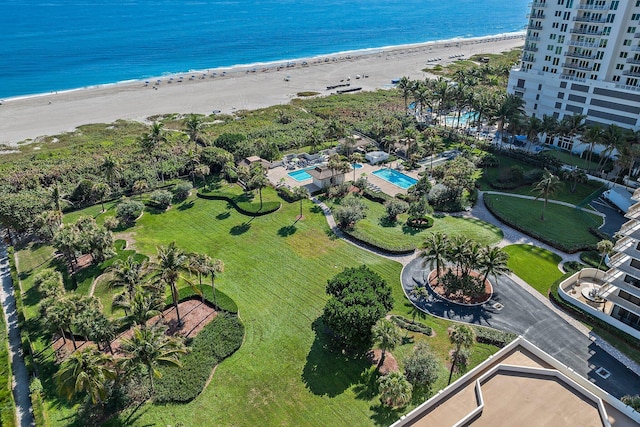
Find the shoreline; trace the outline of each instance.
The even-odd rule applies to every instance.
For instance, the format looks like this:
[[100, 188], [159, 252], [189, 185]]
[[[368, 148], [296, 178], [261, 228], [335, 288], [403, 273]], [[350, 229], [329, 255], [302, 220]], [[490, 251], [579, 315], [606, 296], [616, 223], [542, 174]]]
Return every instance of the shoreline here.
[[[231, 114], [240, 110], [249, 110], [287, 103], [299, 92], [310, 91], [326, 94], [335, 93], [327, 90], [328, 86], [350, 79], [351, 87], [361, 87], [362, 91], [390, 88], [392, 79], [407, 76], [411, 78], [425, 78], [432, 75], [422, 70], [431, 66], [448, 64], [457, 59], [480, 53], [498, 53], [523, 45], [525, 33], [521, 31], [481, 37], [459, 38], [376, 48], [371, 48], [320, 55], [312, 57], [198, 70], [151, 78], [98, 85], [55, 92], [21, 96], [3, 99], [0, 106], [0, 144], [15, 146], [21, 142], [36, 142], [43, 137], [71, 131], [83, 124], [113, 122], [119, 119], [147, 122], [148, 117], [161, 114], [180, 113], [185, 114], [192, 113], [209, 114], [216, 112]], [[438, 61], [427, 61], [432, 58], [442, 58]]]

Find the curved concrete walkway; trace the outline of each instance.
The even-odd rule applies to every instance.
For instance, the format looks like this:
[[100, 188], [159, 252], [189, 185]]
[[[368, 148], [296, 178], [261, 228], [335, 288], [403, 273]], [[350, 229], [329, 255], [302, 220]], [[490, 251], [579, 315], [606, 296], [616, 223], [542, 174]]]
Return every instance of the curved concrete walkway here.
[[22, 351], [21, 337], [18, 325], [18, 317], [12, 283], [9, 268], [7, 249], [0, 232], [0, 278], [2, 282], [0, 289], [0, 297], [7, 327], [9, 343], [9, 355], [12, 367], [13, 379], [12, 389], [16, 406], [16, 415], [19, 426], [24, 427], [34, 426], [35, 422], [33, 416], [29, 390], [29, 375], [24, 362]]
[[[410, 293], [417, 286], [425, 285], [421, 261], [415, 254], [403, 255], [390, 255], [380, 250], [352, 240], [339, 229], [328, 206], [316, 198], [311, 200], [321, 208], [331, 229], [337, 236], [354, 245], [384, 257], [398, 261], [403, 265], [401, 280], [405, 294], [412, 303], [425, 312], [446, 319], [488, 326], [518, 333], [615, 396], [620, 397], [640, 388], [640, 366], [607, 342], [592, 332], [583, 324], [555, 306], [546, 298], [513, 273], [501, 278], [494, 290], [494, 296], [489, 302], [477, 307], [461, 309], [462, 306], [446, 302], [431, 292], [428, 298], [418, 299]], [[559, 255], [563, 262], [580, 260], [579, 254], [569, 254], [558, 250], [506, 225], [489, 212], [484, 204], [483, 193], [479, 191], [479, 198], [473, 210], [458, 215], [482, 220], [498, 227], [503, 231], [503, 238], [498, 246], [503, 247], [512, 244], [528, 244], [543, 248]], [[593, 372], [599, 366], [604, 366], [616, 373], [617, 381], [605, 381]], [[503, 308], [497, 309], [492, 306], [497, 302], [503, 303]], [[505, 304], [501, 301], [505, 296], [511, 309], [506, 309]], [[500, 284], [507, 281], [507, 287]]]

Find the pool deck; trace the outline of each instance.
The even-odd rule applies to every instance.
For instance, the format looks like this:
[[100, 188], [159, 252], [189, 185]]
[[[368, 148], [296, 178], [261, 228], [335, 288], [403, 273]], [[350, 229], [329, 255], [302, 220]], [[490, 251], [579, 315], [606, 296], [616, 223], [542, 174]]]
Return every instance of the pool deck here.
[[[366, 163], [362, 163], [362, 168], [356, 169], [355, 174], [356, 180], [364, 173], [370, 183], [379, 187], [383, 192], [392, 196], [401, 193], [406, 195], [407, 191], [373, 174], [372, 172], [389, 167], [395, 170], [398, 162], [395, 161], [387, 165], [373, 165]], [[297, 181], [287, 174], [292, 171], [280, 166], [268, 171], [268, 178], [273, 185], [278, 185], [281, 181], [285, 184], [291, 187], [305, 186], [311, 191], [319, 190], [313, 186], [311, 179], [303, 181]], [[412, 171], [399, 170], [399, 172], [416, 179], [420, 179], [419, 173], [423, 168]], [[345, 180], [349, 181], [353, 180], [353, 170], [345, 174]], [[296, 171], [304, 168], [294, 169]]]

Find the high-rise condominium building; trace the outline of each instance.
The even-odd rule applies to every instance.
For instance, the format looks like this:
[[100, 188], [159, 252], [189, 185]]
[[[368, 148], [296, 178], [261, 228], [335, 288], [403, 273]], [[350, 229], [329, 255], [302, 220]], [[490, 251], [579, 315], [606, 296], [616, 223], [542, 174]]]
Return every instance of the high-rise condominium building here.
[[[637, 130], [640, 126], [640, 0], [538, 0], [531, 3], [526, 39], [520, 66], [511, 70], [508, 91], [521, 96], [526, 102], [526, 113], [540, 118], [544, 115], [552, 115], [561, 120], [566, 115], [585, 114], [587, 123], [613, 124]], [[558, 141], [561, 148], [573, 150], [571, 138]]]

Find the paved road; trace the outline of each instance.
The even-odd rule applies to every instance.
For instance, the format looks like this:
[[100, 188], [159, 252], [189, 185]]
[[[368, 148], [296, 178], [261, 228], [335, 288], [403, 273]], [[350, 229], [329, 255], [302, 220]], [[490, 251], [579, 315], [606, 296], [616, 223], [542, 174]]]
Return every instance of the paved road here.
[[23, 359], [20, 334], [18, 323], [17, 313], [11, 278], [9, 271], [8, 260], [6, 246], [2, 240], [2, 236], [0, 234], [0, 279], [2, 283], [0, 290], [0, 297], [7, 325], [9, 341], [9, 354], [12, 365], [13, 381], [13, 392], [16, 405], [16, 414], [20, 427], [27, 427], [35, 425], [33, 417], [30, 397], [29, 392], [29, 375]]
[[[418, 299], [410, 295], [415, 286], [424, 286], [424, 273], [421, 258], [416, 258], [407, 264], [402, 273], [401, 281], [406, 293], [415, 305], [434, 315], [448, 319], [486, 326], [519, 334], [537, 346], [614, 396], [619, 398], [626, 394], [635, 394], [640, 392], [640, 377], [598, 346], [586, 335], [571, 325], [529, 292], [508, 277], [500, 277], [494, 288], [493, 298], [486, 304], [474, 307], [468, 307], [444, 301], [429, 289], [429, 297], [425, 299]], [[604, 379], [594, 372], [600, 367], [604, 367], [612, 374], [608, 379]], [[496, 303], [504, 305], [500, 310], [492, 306]]]

